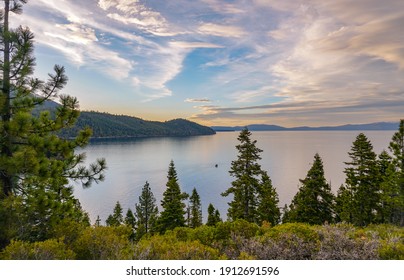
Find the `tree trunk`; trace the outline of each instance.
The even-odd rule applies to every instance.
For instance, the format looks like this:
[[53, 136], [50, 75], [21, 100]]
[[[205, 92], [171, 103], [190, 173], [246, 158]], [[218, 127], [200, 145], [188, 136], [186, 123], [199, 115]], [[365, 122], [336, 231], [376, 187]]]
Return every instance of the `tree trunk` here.
[[[2, 119], [3, 125], [3, 129], [1, 137], [1, 151], [2, 155], [8, 158], [12, 158], [11, 141], [11, 137], [9, 133], [9, 123], [11, 118], [10, 105], [10, 43], [9, 26], [9, 22], [10, 0], [5, 0], [4, 12], [3, 33], [4, 46], [3, 69], [2, 86], [3, 102], [1, 110]], [[8, 196], [12, 193], [12, 178], [7, 170], [0, 170], [0, 178], [2, 185], [3, 191], [3, 195]]]

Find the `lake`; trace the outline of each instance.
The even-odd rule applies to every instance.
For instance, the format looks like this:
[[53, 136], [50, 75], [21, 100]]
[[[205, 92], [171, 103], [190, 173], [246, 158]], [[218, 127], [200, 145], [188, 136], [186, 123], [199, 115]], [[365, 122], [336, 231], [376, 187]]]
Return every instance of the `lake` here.
[[[98, 214], [104, 224], [106, 218], [112, 211], [117, 201], [121, 203], [125, 215], [128, 207], [133, 210], [144, 184], [148, 181], [161, 211], [160, 201], [165, 190], [169, 163], [173, 159], [177, 172], [180, 186], [183, 192], [191, 193], [193, 188], [196, 188], [201, 197], [204, 221], [207, 217], [207, 207], [210, 202], [219, 210], [222, 218], [227, 219], [227, 210], [230, 197], [225, 198], [219, 195], [230, 186], [233, 179], [228, 173], [232, 161], [236, 159], [237, 153], [235, 146], [239, 143], [237, 139], [239, 132], [219, 132], [215, 135], [178, 138], [148, 138], [129, 141], [117, 141], [92, 143], [82, 150], [87, 154], [87, 163], [93, 162], [98, 158], [106, 158], [108, 168], [105, 181], [94, 185], [90, 188], [84, 190], [79, 184], [75, 188], [75, 195], [80, 201], [84, 210], [88, 212], [93, 224]], [[323, 160], [326, 179], [331, 183], [332, 189], [335, 194], [345, 179], [344, 171], [345, 166], [344, 162], [349, 161], [348, 153], [359, 131], [267, 131], [265, 132], [252, 132], [252, 139], [257, 140], [257, 146], [263, 150], [261, 164], [262, 168], [268, 172], [279, 195], [280, 207], [290, 203], [299, 186], [299, 180], [305, 177], [313, 161], [315, 153], [319, 153]], [[365, 135], [371, 140], [375, 151], [378, 155], [383, 149], [388, 149], [389, 143], [395, 131], [366, 131]]]

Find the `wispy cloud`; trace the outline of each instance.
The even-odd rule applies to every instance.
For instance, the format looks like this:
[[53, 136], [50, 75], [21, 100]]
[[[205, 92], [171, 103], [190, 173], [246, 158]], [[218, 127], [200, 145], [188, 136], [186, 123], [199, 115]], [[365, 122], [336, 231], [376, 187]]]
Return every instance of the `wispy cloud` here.
[[137, 28], [141, 29], [144, 32], [159, 36], [173, 36], [177, 34], [177, 32], [173, 31], [175, 28], [169, 24], [165, 18], [158, 12], [146, 6], [139, 1], [129, 1], [107, 0], [99, 0], [98, 3], [99, 7], [107, 13], [107, 17], [126, 25], [132, 25]]
[[209, 35], [221, 37], [232, 37], [239, 38], [245, 35], [246, 33], [241, 26], [237, 26], [221, 25], [213, 23], [203, 23], [198, 29], [199, 32], [206, 35]]
[[188, 98], [184, 100], [184, 102], [191, 103], [211, 103], [212, 101], [212, 100], [205, 98]]
[[[29, 25], [36, 35], [37, 43], [55, 49], [66, 57], [72, 65], [93, 69], [107, 77], [131, 86], [139, 101], [155, 101], [169, 97], [183, 103], [211, 102], [195, 108], [194, 119], [203, 122], [248, 122], [248, 120], [265, 121], [293, 122], [297, 125], [320, 120], [339, 123], [342, 118], [353, 117], [357, 120], [391, 120], [400, 116], [397, 104], [403, 103], [404, 73], [404, 34], [402, 30], [404, 19], [404, 2], [400, 0], [340, 0], [284, 0], [221, 1], [217, 0], [187, 1], [159, 1], [149, 2], [137, 0], [60, 1], [39, 0], [30, 2], [26, 5], [31, 10], [14, 19], [19, 23]], [[190, 72], [205, 82], [200, 88], [191, 85]], [[206, 96], [206, 98], [188, 98], [191, 96]]]

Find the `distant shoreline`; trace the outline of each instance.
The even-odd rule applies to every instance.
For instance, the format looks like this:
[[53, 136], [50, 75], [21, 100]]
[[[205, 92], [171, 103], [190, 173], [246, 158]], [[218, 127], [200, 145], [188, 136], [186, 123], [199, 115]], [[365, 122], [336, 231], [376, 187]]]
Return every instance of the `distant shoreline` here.
[[212, 129], [217, 132], [223, 132], [240, 131], [246, 127], [251, 131], [393, 131], [397, 130], [399, 126], [399, 122], [377, 122], [379, 123], [359, 124], [351, 124], [336, 126], [331, 126], [311, 127], [307, 126], [293, 127], [289, 128], [276, 125], [258, 124], [254, 124], [243, 126], [211, 126]]

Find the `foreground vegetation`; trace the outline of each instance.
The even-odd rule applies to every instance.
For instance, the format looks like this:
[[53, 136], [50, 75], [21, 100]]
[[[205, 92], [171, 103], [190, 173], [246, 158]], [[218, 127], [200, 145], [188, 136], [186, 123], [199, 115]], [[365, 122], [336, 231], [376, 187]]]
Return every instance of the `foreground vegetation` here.
[[185, 260], [190, 259], [199, 260], [206, 259], [210, 260], [225, 259], [258, 259], [319, 260], [388, 259], [400, 260], [404, 259], [404, 228], [391, 225], [371, 225], [362, 229], [348, 224], [343, 224], [316, 226], [300, 223], [288, 223], [272, 227], [268, 224], [258, 225], [242, 220], [231, 222], [221, 222], [213, 226], [202, 226], [194, 229], [181, 227], [168, 231], [161, 235], [147, 235], [137, 242], [131, 241], [131, 229], [127, 226], [110, 227], [106, 226], [99, 226], [83, 227], [71, 225], [69, 233], [58, 232], [54, 238], [40, 242], [14, 241], [3, 250], [0, 255], [1, 259], [88, 259], [92, 260], [109, 259], [173, 260], [178, 259]]

